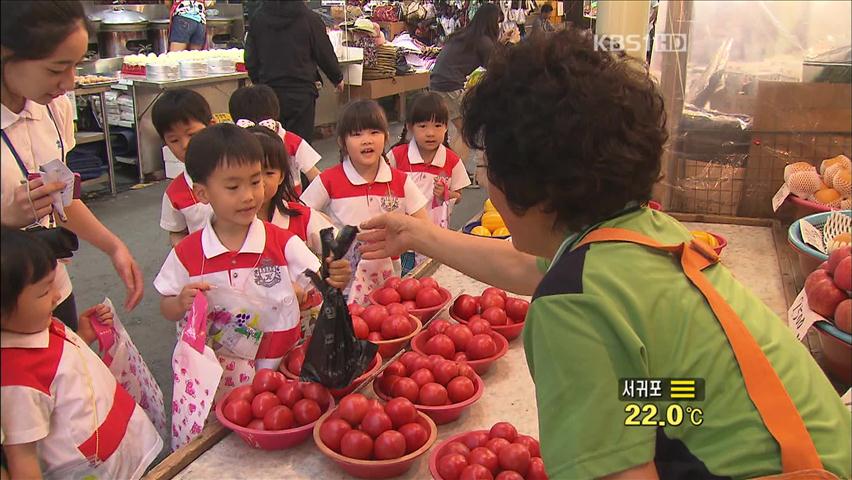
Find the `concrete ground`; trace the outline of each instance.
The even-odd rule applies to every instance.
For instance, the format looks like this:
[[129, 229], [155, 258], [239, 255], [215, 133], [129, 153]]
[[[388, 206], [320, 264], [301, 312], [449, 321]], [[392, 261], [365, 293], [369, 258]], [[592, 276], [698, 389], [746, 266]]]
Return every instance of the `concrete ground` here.
[[[97, 217], [126, 243], [144, 272], [145, 295], [141, 303], [130, 313], [119, 310], [119, 316], [159, 383], [164, 393], [166, 405], [170, 405], [172, 387], [170, 362], [175, 343], [175, 328], [173, 323], [163, 319], [159, 312], [159, 295], [151, 284], [169, 251], [167, 234], [159, 228], [161, 200], [168, 181], [163, 181], [140, 189], [123, 191], [114, 198], [107, 196], [87, 201], [88, 205]], [[82, 242], [69, 268], [79, 311], [108, 297], [119, 307], [125, 300], [124, 287], [106, 256], [88, 244]], [[486, 195], [485, 189], [464, 189], [462, 202], [454, 211], [452, 228], [457, 229], [481, 209]], [[340, 159], [334, 137], [314, 142], [314, 146], [323, 158], [319, 165], [320, 170], [334, 166]], [[391, 138], [395, 140], [400, 133], [401, 125], [392, 123]]]

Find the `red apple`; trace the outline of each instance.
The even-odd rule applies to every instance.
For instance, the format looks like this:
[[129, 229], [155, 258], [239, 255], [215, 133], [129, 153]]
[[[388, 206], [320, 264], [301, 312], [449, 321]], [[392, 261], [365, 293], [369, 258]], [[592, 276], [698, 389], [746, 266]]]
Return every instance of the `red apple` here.
[[842, 290], [847, 291], [852, 291], [852, 256], [847, 256], [840, 260], [834, 270], [832, 275], [836, 286]]
[[852, 334], [852, 299], [846, 299], [841, 302], [836, 309], [834, 315], [834, 322], [837, 328], [847, 333]]
[[852, 247], [848, 246], [846, 247], [840, 248], [833, 251], [829, 256], [825, 268], [830, 274], [834, 272], [835, 269], [842, 259], [849, 257], [852, 253]]
[[804, 288], [808, 299], [808, 303], [811, 309], [816, 313], [824, 317], [831, 317], [834, 313], [839, 303], [848, 298], [844, 291], [837, 287], [827, 271], [818, 269], [809, 274], [806, 280]]

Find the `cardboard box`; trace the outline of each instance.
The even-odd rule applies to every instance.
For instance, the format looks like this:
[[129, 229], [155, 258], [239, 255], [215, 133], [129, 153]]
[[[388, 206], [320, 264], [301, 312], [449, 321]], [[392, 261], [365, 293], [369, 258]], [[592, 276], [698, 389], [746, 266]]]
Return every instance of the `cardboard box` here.
[[414, 74], [408, 75], [398, 76], [386, 79], [372, 80], [364, 81], [361, 86], [352, 86], [350, 95], [354, 98], [365, 98], [376, 99], [388, 96], [397, 95], [405, 92], [427, 88], [429, 84], [429, 72], [419, 72]]

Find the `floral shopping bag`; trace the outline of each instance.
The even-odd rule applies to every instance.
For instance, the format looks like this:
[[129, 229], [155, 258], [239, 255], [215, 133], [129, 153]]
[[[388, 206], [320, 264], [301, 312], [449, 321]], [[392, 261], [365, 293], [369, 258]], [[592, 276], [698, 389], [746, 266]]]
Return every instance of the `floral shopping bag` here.
[[106, 298], [102, 303], [112, 311], [113, 317], [113, 324], [109, 326], [102, 324], [96, 317], [92, 322], [92, 326], [97, 335], [99, 354], [118, 382], [134, 399], [145, 412], [163, 438], [168, 438], [168, 428], [162, 391], [144, 360], [120, 320], [110, 299]]
[[200, 434], [212, 407], [215, 394], [223, 373], [223, 369], [211, 348], [206, 345], [207, 333], [207, 299], [203, 293], [198, 293], [190, 310], [186, 324], [174, 352], [172, 360], [174, 382], [172, 408], [172, 427], [171, 448], [176, 450]]

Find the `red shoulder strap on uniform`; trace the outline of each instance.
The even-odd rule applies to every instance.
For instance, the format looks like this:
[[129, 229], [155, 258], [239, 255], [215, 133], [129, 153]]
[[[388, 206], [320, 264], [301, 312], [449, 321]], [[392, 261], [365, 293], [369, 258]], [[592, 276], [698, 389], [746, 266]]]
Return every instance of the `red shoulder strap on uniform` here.
[[738, 316], [702, 272], [703, 269], [718, 262], [718, 256], [707, 245], [696, 241], [674, 245], [664, 245], [639, 233], [623, 229], [601, 228], [591, 232], [577, 244], [575, 248], [591, 243], [613, 241], [629, 242], [672, 253], [679, 256], [684, 273], [706, 298], [724, 331], [740, 368], [748, 394], [758, 411], [767, 429], [779, 444], [783, 471], [786, 473], [810, 469], [823, 469], [822, 464], [812, 440], [799, 413], [780, 379], [756, 341]]

